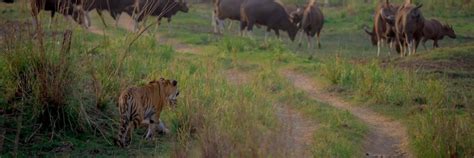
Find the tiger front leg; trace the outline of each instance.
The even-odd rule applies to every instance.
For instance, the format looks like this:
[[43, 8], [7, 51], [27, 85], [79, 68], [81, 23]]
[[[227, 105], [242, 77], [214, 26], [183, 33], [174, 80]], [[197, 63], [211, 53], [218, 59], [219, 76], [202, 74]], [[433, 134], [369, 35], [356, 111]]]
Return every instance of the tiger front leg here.
[[166, 127], [164, 123], [163, 124], [163, 120], [162, 122], [160, 118], [158, 126], [158, 131], [160, 134], [164, 134], [166, 135], [170, 133], [170, 130], [167, 128]]
[[147, 133], [145, 137], [145, 138], [147, 141], [151, 141], [153, 137], [154, 130], [156, 129], [156, 124], [154, 123], [148, 125]]

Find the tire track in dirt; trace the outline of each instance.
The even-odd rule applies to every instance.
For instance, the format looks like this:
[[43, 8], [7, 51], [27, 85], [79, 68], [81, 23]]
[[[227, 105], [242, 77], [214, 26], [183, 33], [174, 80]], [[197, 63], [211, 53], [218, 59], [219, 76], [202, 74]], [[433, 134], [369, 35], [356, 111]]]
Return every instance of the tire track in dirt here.
[[[286, 153], [288, 157], [312, 157], [311, 148], [313, 144], [313, 135], [317, 128], [317, 123], [308, 119], [304, 116], [298, 111], [293, 109], [288, 105], [280, 103], [274, 103], [274, 107], [276, 110], [276, 115], [282, 126], [282, 131], [279, 132], [283, 135], [280, 138], [282, 142], [282, 145], [285, 145]], [[250, 74], [243, 72], [236, 69], [230, 69], [225, 72], [226, 77], [228, 81], [232, 84], [237, 85], [241, 85], [248, 84], [251, 78]]]
[[302, 74], [289, 70], [283, 70], [280, 74], [290, 80], [293, 85], [309, 94], [312, 98], [329, 104], [337, 108], [348, 111], [352, 114], [360, 119], [364, 122], [369, 125], [369, 132], [365, 139], [363, 148], [367, 157], [413, 157], [413, 156], [408, 149], [408, 139], [406, 127], [399, 122], [381, 115], [369, 109], [361, 107], [353, 106], [349, 103], [336, 96], [324, 91], [317, 83], [313, 82], [311, 78]]
[[318, 128], [316, 123], [306, 118], [298, 111], [291, 108], [287, 105], [278, 103], [273, 106], [276, 108], [279, 120], [283, 125], [283, 129], [282, 133], [284, 134], [284, 141], [287, 149], [289, 149], [288, 157], [313, 157], [312, 153], [313, 137], [314, 133]]

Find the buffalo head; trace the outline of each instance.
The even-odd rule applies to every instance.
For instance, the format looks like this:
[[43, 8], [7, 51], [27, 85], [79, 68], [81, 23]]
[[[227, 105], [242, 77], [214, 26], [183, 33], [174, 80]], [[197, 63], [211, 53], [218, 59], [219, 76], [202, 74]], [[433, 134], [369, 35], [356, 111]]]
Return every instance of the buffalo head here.
[[186, 13], [190, 10], [189, 9], [187, 5], [187, 2], [183, 1], [184, 0], [179, 0], [178, 5], [177, 3], [177, 8], [178, 6], [179, 10], [185, 13]]
[[454, 38], [455, 40], [456, 36], [455, 32], [453, 28], [453, 27], [447, 24], [443, 26], [443, 30], [444, 34], [451, 38]]
[[290, 17], [293, 24], [294, 23], [299, 29], [301, 26], [301, 22], [303, 17], [303, 13], [304, 13], [303, 9], [299, 8], [296, 9], [296, 10], [290, 13]]
[[386, 0], [385, 2], [379, 10], [382, 18], [383, 19], [388, 23], [392, 25], [396, 24], [395, 23], [395, 18], [398, 8], [390, 4], [389, 0]]

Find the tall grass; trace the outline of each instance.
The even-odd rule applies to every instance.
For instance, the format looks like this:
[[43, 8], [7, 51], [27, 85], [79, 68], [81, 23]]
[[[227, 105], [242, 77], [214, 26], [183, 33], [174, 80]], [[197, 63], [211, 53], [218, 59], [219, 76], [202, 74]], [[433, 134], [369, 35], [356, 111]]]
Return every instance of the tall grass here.
[[[276, 118], [271, 94], [268, 94], [259, 80], [251, 81], [249, 86], [238, 86], [230, 84], [220, 75], [223, 62], [216, 62], [216, 56], [191, 57], [179, 54], [170, 47], [157, 44], [153, 36], [144, 36], [138, 39], [130, 50], [129, 55], [123, 58], [123, 50], [127, 37], [105, 38], [75, 28], [70, 53], [62, 53], [60, 45], [52, 36], [45, 36], [45, 53], [44, 59], [50, 63], [47, 67], [38, 67], [36, 63], [41, 59], [36, 50], [35, 39], [28, 37], [31, 33], [15, 32], [11, 35], [26, 34], [4, 45], [7, 51], [1, 54], [0, 64], [7, 67], [2, 69], [1, 86], [2, 97], [1, 108], [8, 113], [22, 109], [1, 122], [7, 129], [5, 136], [6, 141], [16, 142], [17, 152], [9, 150], [14, 148], [14, 143], [5, 143], [6, 150], [2, 150], [2, 154], [10, 154], [47, 156], [64, 147], [74, 146], [74, 150], [64, 152], [73, 156], [83, 156], [83, 153], [94, 153], [108, 155], [122, 154], [131, 156], [155, 154], [175, 156], [202, 155], [202, 157], [217, 156], [261, 157], [266, 156], [280, 157], [288, 151], [285, 147], [279, 123]], [[139, 129], [134, 132], [133, 143], [128, 150], [122, 150], [111, 143], [118, 129], [118, 112], [116, 106], [116, 99], [121, 90], [128, 86], [141, 85], [159, 77], [177, 79], [181, 90], [178, 108], [174, 110], [164, 110], [162, 118], [172, 131], [172, 135], [161, 137], [150, 143], [140, 139], [145, 129]], [[48, 126], [37, 124], [40, 115], [50, 103], [42, 100], [44, 90], [36, 87], [46, 86], [60, 92], [46, 93], [49, 97], [57, 97], [64, 110], [60, 113], [67, 117], [60, 121], [67, 123], [67, 128], [60, 128], [51, 133]], [[27, 97], [15, 98], [15, 93], [24, 80], [32, 90]], [[48, 78], [45, 82], [36, 78], [38, 69], [46, 69]], [[44, 33], [48, 35], [53, 31], [48, 29]], [[16, 119], [19, 114], [24, 119]], [[96, 150], [105, 148], [109, 151]], [[59, 117], [52, 116], [53, 121]]]
[[401, 117], [409, 117], [404, 119], [408, 122], [412, 143], [418, 157], [434, 157], [438, 156], [447, 157], [462, 157], [473, 155], [474, 144], [471, 138], [474, 138], [473, 131], [472, 115], [457, 109], [455, 106], [450, 104], [450, 96], [447, 91], [445, 84], [434, 78], [427, 76], [421, 76], [412, 71], [406, 71], [398, 70], [391, 66], [381, 67], [379, 61], [373, 61], [366, 64], [352, 63], [345, 59], [339, 57], [335, 57], [323, 62], [319, 67], [321, 75], [333, 84], [348, 90], [360, 101], [367, 102], [371, 102], [375, 105], [386, 106], [375, 109], [381, 109], [385, 108], [384, 112], [393, 115], [397, 109], [403, 111]]

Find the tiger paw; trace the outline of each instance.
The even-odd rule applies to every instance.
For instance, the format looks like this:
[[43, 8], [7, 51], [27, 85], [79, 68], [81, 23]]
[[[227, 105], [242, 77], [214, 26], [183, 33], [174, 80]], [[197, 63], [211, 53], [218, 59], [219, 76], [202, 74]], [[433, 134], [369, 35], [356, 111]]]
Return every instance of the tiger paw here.
[[164, 135], [168, 135], [170, 132], [170, 130], [166, 128], [161, 129], [159, 130], [159, 134]]

